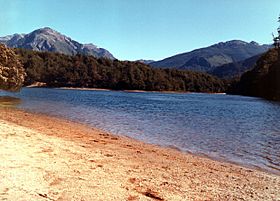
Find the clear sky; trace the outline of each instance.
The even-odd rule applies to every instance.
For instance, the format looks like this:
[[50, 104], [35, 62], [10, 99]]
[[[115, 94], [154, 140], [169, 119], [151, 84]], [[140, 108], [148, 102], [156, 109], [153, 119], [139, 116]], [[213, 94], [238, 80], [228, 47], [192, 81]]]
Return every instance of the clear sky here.
[[0, 0], [0, 36], [3, 36], [15, 33], [28, 33], [38, 28], [46, 27], [50, 27], [82, 43], [93, 43], [99, 46], [107, 49], [117, 58], [123, 60], [150, 59], [158, 60], [175, 54], [210, 45], [217, 42], [238, 39], [248, 41], [256, 41], [260, 43], [272, 43], [271, 33], [278, 27], [277, 18], [280, 13], [280, 0]]

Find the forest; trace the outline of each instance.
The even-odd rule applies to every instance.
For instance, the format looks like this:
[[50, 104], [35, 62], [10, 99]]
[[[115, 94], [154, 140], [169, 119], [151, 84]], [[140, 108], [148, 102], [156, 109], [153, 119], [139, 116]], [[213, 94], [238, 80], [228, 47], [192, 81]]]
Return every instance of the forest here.
[[183, 70], [169, 69], [155, 69], [145, 64], [137, 62], [113, 60], [78, 54], [74, 56], [70, 56], [58, 53], [42, 52], [20, 49], [14, 49], [24, 67], [26, 74], [24, 86], [30, 85], [35, 82], [41, 82], [46, 83], [47, 87], [74, 87], [97, 88], [105, 88], [117, 90], [136, 90], [159, 91], [179, 91], [202, 92], [224, 92], [226, 87], [224, 81], [208, 74]]
[[233, 94], [251, 96], [255, 96], [264, 98], [272, 100], [280, 100], [280, 48], [275, 48], [270, 50], [262, 56], [257, 62], [255, 68], [250, 71], [244, 73], [238, 81], [232, 84], [229, 88], [228, 93]]

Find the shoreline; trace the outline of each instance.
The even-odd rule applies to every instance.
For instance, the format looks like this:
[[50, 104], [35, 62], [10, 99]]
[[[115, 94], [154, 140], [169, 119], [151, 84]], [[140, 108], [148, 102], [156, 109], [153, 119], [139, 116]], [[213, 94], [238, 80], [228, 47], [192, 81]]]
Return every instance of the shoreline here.
[[194, 92], [182, 91], [154, 91], [138, 90], [124, 90], [126, 89], [118, 90], [113, 89], [99, 88], [91, 88], [75, 87], [60, 87], [55, 89], [69, 90], [73, 90], [90, 91], [114, 91], [119, 92], [136, 93], [166, 93], [177, 94], [175, 93], [182, 94], [192, 93]]
[[[131, 140], [164, 149], [173, 150], [178, 152], [181, 154], [185, 155], [190, 155], [201, 158], [205, 158], [205, 159], [233, 165], [240, 167], [258, 171], [279, 176], [280, 176], [280, 172], [274, 169], [269, 170], [269, 169], [262, 168], [258, 166], [254, 165], [246, 164], [239, 162], [234, 161], [227, 159], [223, 159], [218, 157], [210, 156], [206, 154], [202, 153], [195, 153], [187, 150], [183, 150], [173, 145], [164, 145], [153, 143], [145, 142], [147, 141], [137, 139], [125, 134], [125, 133], [120, 134], [116, 134], [109, 131], [107, 131], [101, 128], [98, 128], [86, 123], [80, 123], [82, 122], [72, 120], [58, 116], [54, 115], [50, 115], [39, 112], [32, 112], [26, 111], [23, 109], [18, 109], [14, 106], [13, 110], [17, 110], [22, 112], [40, 116], [43, 116], [55, 119], [59, 121], [65, 121], [79, 125], [80, 125], [104, 132], [114, 136], [127, 138]], [[11, 105], [7, 105], [7, 108], [11, 108]], [[0, 110], [1, 112], [1, 108], [0, 106]]]
[[[46, 156], [48, 164], [63, 160], [68, 166], [62, 164], [52, 167], [52, 174], [56, 176], [50, 176], [54, 183], [60, 183], [52, 186], [46, 184], [44, 192], [31, 195], [37, 198], [60, 198], [65, 201], [75, 193], [76, 198], [83, 198], [89, 192], [96, 198], [105, 198], [113, 200], [211, 200], [229, 199], [236, 200], [242, 199], [249, 200], [277, 200], [280, 195], [279, 184], [280, 186], [280, 176], [224, 162], [211, 160], [205, 157], [182, 152], [170, 147], [162, 147], [146, 143], [127, 137], [111, 134], [95, 128], [54, 117], [38, 114], [34, 114], [15, 109], [0, 108], [0, 131], [12, 130], [6, 137], [0, 136], [1, 142], [13, 137], [12, 143], [16, 144], [18, 141], [22, 141], [32, 148], [36, 144]], [[60, 168], [66, 168], [70, 175], [75, 169], [83, 173], [83, 189], [80, 193], [74, 184], [70, 191], [65, 192], [65, 188], [74, 182], [81, 182], [78, 177], [70, 181], [64, 181], [62, 177], [68, 177], [60, 172]], [[41, 163], [29, 163], [29, 171], [36, 166], [40, 166], [39, 177], [42, 172], [51, 171], [46, 167], [42, 167]], [[69, 157], [69, 152], [72, 157], [77, 159], [82, 164], [71, 164]], [[3, 198], [25, 192], [18, 190], [12, 193], [6, 192]], [[53, 139], [54, 144], [50, 143], [45, 145], [39, 140], [33, 137], [39, 135], [43, 142]], [[11, 168], [6, 171], [20, 171], [27, 168], [20, 166], [16, 168]], [[40, 154], [30, 155], [25, 156], [37, 159], [42, 156]], [[117, 191], [104, 191], [113, 185], [116, 187]], [[3, 154], [17, 154], [12, 149], [10, 153], [4, 149]], [[93, 182], [88, 182], [87, 178], [94, 178]], [[63, 150], [59, 147], [67, 147], [68, 151]], [[98, 185], [93, 188], [88, 186], [95, 185], [97, 181]], [[0, 186], [0, 198], [3, 197]], [[104, 176], [97, 177], [104, 172]], [[92, 200], [92, 197], [84, 200]], [[21, 185], [27, 186], [26, 182]], [[21, 134], [20, 130], [25, 130]], [[1, 177], [4, 172], [0, 172]], [[4, 178], [9, 176], [4, 174]], [[53, 192], [54, 187], [57, 192]], [[27, 141], [33, 141], [31, 144]], [[93, 164], [94, 168], [90, 169]]]
[[[100, 132], [104, 132], [117, 137], [123, 137], [128, 139], [134, 141], [148, 145], [153, 146], [164, 149], [173, 150], [180, 153], [180, 154], [187, 155], [191, 155], [195, 157], [203, 158], [209, 160], [217, 161], [218, 162], [225, 163], [240, 167], [258, 171], [273, 175], [280, 176], [280, 172], [276, 171], [270, 170], [253, 165], [247, 165], [240, 162], [237, 162], [217, 157], [213, 157], [203, 153], [196, 153], [178, 148], [177, 146], [171, 145], [164, 145], [146, 142], [147, 141], [137, 139], [123, 133], [121, 134], [116, 134], [109, 131], [107, 131], [101, 128], [98, 128], [86, 123], [80, 123], [82, 122], [72, 120], [58, 116], [54, 115], [50, 115], [39, 112], [32, 112], [26, 111], [23, 109], [12, 108], [14, 109], [12, 110], [16, 110], [33, 115], [43, 116], [58, 120], [59, 121], [64, 121], [83, 126], [96, 130]], [[6, 108], [11, 108], [9, 104]], [[0, 106], [0, 110], [1, 112], [1, 108]]]
[[36, 84], [32, 85], [24, 86], [27, 88], [50, 88], [64, 90], [72, 90], [89, 91], [111, 91], [133, 93], [159, 93], [176, 94], [189, 94], [194, 93], [209, 94], [213, 94], [228, 95], [224, 92], [215, 92], [217, 93], [211, 92], [201, 92], [183, 91], [164, 91], [166, 90], [160, 91], [156, 91], [138, 90], [128, 90], [124, 89], [120, 90], [111, 89], [103, 88], [95, 88], [77, 87], [47, 87], [44, 85], [39, 85]]
[[128, 90], [122, 89], [124, 90], [118, 90], [102, 88], [91, 88], [69, 87], [60, 87], [55, 89], [72, 90], [76, 90], [93, 91], [118, 91], [132, 93], [158, 93], [175, 94], [189, 94], [193, 93], [210, 94], [217, 94], [226, 95], [226, 93], [224, 92], [216, 92], [218, 93], [210, 92], [201, 92], [183, 91], [168, 91], [162, 90], [164, 91], [156, 91], [138, 90]]

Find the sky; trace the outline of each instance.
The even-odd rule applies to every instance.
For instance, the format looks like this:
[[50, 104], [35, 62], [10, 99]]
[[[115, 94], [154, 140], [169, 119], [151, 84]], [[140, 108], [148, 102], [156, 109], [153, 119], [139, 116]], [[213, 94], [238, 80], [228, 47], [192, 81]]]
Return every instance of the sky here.
[[218, 42], [236, 39], [247, 41], [255, 41], [263, 44], [272, 43], [272, 38], [271, 33], [276, 31], [278, 24], [277, 19], [280, 13], [280, 0], [0, 0], [0, 36], [4, 36], [16, 33], [28, 33], [36, 29], [44, 27], [50, 27], [64, 34], [81, 43], [91, 43], [108, 50], [117, 58], [121, 60], [129, 60], [146, 59], [159, 60], [180, 53], [190, 51], [194, 49], [208, 46]]

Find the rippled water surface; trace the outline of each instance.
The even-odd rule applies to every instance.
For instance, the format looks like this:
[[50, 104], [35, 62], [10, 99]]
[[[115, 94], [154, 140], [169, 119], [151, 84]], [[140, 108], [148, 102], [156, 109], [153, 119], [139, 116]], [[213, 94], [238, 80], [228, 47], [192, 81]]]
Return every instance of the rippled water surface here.
[[278, 174], [280, 173], [280, 104], [275, 102], [271, 102], [256, 98], [215, 94], [199, 94], [195, 93], [185, 94], [150, 93], [138, 93], [111, 91], [86, 91], [51, 89], [36, 88], [32, 89], [24, 88], [20, 93], [14, 94], [4, 92], [0, 92], [0, 96], [10, 96], [22, 99], [17, 107], [30, 111], [43, 113], [62, 117], [84, 123], [103, 129], [116, 134], [125, 135], [151, 143], [167, 146], [177, 147], [183, 151], [189, 151], [193, 153], [205, 155], [214, 158], [239, 163], [248, 166], [252, 166], [272, 171]]

